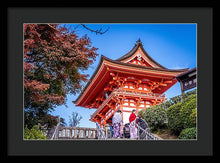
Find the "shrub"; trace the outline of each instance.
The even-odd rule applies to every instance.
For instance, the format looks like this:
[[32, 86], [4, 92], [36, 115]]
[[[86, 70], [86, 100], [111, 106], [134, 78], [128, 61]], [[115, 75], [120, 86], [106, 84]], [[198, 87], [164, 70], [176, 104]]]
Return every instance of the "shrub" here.
[[167, 109], [168, 125], [168, 127], [173, 133], [177, 135], [182, 131], [183, 127], [183, 125], [180, 118], [180, 111], [182, 104], [181, 102], [178, 103], [171, 106]]
[[141, 115], [141, 118], [145, 119], [145, 110], [143, 109], [139, 111], [138, 114], [140, 117]]
[[163, 126], [164, 126], [165, 122], [167, 121], [167, 117], [165, 109], [164, 109], [159, 105], [154, 106], [150, 107], [145, 110], [145, 119], [147, 123], [148, 123], [150, 127], [153, 131]]
[[189, 91], [183, 94], [183, 97], [184, 99], [191, 95], [196, 95], [197, 93], [197, 89], [193, 89], [195, 90]]
[[192, 94], [190, 95], [185, 98], [184, 99], [182, 103], [184, 104], [182, 105], [184, 105], [189, 102], [193, 99], [196, 99], [197, 95], [196, 94]]
[[183, 101], [182, 106], [180, 112], [180, 118], [182, 122], [183, 126], [183, 128], [188, 128], [195, 127], [196, 125], [196, 113], [197, 109], [195, 109], [196, 107], [196, 95], [191, 95], [188, 97]]
[[40, 130], [38, 126], [36, 125], [34, 126], [30, 129], [27, 128], [27, 126], [25, 127], [24, 132], [24, 139], [38, 139], [39, 140], [46, 139], [48, 138], [44, 135], [43, 134]]
[[196, 127], [197, 119], [197, 108], [194, 109], [192, 109], [192, 113], [190, 115], [189, 120], [191, 124], [195, 124]]
[[196, 105], [196, 94], [192, 94], [186, 97], [182, 102], [178, 102], [178, 103], [171, 106], [167, 109], [168, 125], [169, 129], [171, 129], [174, 134], [179, 135], [182, 130], [182, 129], [196, 127], [197, 112]]
[[197, 135], [196, 127], [192, 127], [194, 128], [187, 128], [182, 130], [179, 136], [179, 139], [196, 139], [196, 133]]

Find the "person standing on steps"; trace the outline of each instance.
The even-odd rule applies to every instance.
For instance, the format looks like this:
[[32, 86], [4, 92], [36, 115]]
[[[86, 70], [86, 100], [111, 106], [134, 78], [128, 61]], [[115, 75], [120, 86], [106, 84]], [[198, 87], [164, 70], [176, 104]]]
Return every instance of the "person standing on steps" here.
[[[149, 127], [147, 123], [143, 118], [142, 116], [138, 115], [137, 114], [136, 122], [142, 129], [146, 130], [148, 127], [149, 129]], [[139, 130], [139, 134], [138, 132], [140, 139], [142, 136], [141, 135], [143, 131], [144, 130]]]
[[136, 109], [132, 110], [132, 112], [129, 118], [130, 126], [130, 139], [137, 139], [137, 134], [136, 119], [136, 110], [134, 110]]
[[122, 119], [122, 114], [121, 116], [122, 113], [120, 109], [114, 114], [114, 115], [112, 119], [113, 131], [113, 138], [120, 138], [121, 137], [121, 133]]
[[107, 124], [109, 125], [110, 137], [111, 139], [113, 136], [113, 128], [111, 124], [112, 123]]
[[130, 138], [130, 130], [129, 123], [126, 123], [123, 128], [123, 134], [124, 138], [128, 138], [126, 139]]

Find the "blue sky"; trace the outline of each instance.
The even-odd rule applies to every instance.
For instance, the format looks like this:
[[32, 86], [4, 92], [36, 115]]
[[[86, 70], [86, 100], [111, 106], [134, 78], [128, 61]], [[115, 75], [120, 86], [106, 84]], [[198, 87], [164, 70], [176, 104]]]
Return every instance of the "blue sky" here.
[[[111, 59], [116, 59], [122, 56], [128, 52], [132, 49], [136, 41], [140, 38], [145, 49], [150, 56], [159, 63], [165, 67], [171, 69], [178, 69], [187, 68], [191, 69], [197, 66], [197, 46], [196, 42], [197, 38], [197, 28], [196, 24], [84, 24], [88, 27], [92, 29], [98, 29], [102, 28], [104, 32], [108, 28], [110, 29], [102, 35], [91, 32], [86, 29], [80, 25], [76, 24], [66, 24], [66, 28], [67, 27], [74, 31], [80, 38], [86, 34], [91, 40], [93, 46], [99, 49], [96, 51], [99, 55], [94, 63], [90, 66], [88, 70], [82, 72], [85, 74], [89, 74], [91, 77], [97, 66], [99, 62], [101, 55], [103, 55]], [[95, 127], [95, 123], [88, 120], [95, 110], [96, 109], [89, 109], [85, 108], [77, 107], [72, 102], [77, 98], [79, 94], [74, 95], [67, 95], [67, 107], [63, 105], [55, 108], [53, 112], [50, 113], [53, 115], [63, 117], [69, 125], [69, 117], [73, 111], [79, 113], [83, 117], [80, 123], [79, 127]], [[180, 84], [178, 83], [165, 92], [166, 98], [170, 98], [175, 96], [181, 94]]]

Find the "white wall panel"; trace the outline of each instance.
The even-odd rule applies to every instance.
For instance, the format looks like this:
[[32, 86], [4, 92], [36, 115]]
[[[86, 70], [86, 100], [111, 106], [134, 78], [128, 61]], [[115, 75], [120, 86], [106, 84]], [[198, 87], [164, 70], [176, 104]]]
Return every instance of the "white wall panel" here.
[[123, 112], [123, 124], [129, 123], [129, 117], [131, 113], [127, 112]]
[[127, 111], [131, 111], [135, 108], [126, 107], [123, 107], [123, 110]]

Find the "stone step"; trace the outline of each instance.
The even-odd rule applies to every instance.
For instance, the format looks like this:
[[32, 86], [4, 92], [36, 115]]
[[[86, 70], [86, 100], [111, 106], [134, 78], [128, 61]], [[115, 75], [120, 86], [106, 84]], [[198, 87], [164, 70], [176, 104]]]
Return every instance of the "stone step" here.
[[77, 138], [71, 137], [73, 138], [69, 137], [60, 137], [57, 139], [62, 140], [71, 140], [84, 139], [88, 139], [93, 140], [91, 139], [97, 140], [97, 138]]

